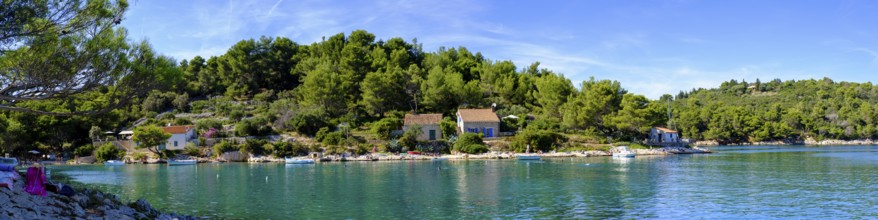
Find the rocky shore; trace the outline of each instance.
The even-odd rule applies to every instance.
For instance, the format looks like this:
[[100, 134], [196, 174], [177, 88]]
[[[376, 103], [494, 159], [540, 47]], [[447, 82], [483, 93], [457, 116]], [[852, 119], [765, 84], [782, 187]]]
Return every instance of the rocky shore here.
[[[804, 140], [789, 140], [767, 141], [754, 142], [734, 144], [728, 144], [735, 146], [760, 145], [815, 145], [819, 146], [842, 145], [878, 145], [878, 140], [870, 139], [842, 140], [830, 139], [826, 140], [818, 141], [813, 138], [808, 138]], [[716, 146], [721, 145], [716, 141], [699, 141], [694, 143], [694, 145], [699, 146]]]
[[115, 195], [103, 193], [99, 191], [79, 188], [73, 196], [67, 196], [50, 192], [45, 197], [32, 195], [24, 191], [24, 178], [15, 182], [15, 186], [11, 189], [4, 187], [0, 188], [0, 219], [116, 219], [120, 220], [131, 219], [198, 219], [194, 217], [161, 212], [151, 207], [149, 203], [142, 199], [129, 203], [125, 203], [119, 200]]

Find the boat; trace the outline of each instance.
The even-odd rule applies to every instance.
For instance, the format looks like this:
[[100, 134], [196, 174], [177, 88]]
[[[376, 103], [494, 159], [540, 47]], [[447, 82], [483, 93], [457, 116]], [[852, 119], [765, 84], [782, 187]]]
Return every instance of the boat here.
[[315, 160], [311, 159], [303, 159], [289, 158], [285, 158], [285, 163], [288, 164], [314, 164], [315, 162]]
[[616, 147], [611, 151], [613, 152], [612, 156], [614, 157], [625, 158], [632, 158], [636, 156], [637, 155], [626, 146], [618, 146], [620, 147]]
[[516, 155], [516, 157], [518, 160], [540, 160], [541, 158], [541, 156], [536, 154], [520, 154]]
[[13, 167], [17, 166], [19, 163], [17, 159], [16, 158], [8, 157], [0, 157], [0, 164], [7, 165], [9, 165]]
[[170, 165], [195, 165], [197, 162], [197, 160], [193, 159], [188, 159], [186, 160], [170, 160], [167, 162], [169, 166]]
[[104, 165], [109, 166], [115, 166], [123, 165], [127, 164], [123, 161], [117, 160], [109, 160], [104, 162]]
[[536, 154], [530, 153], [530, 145], [527, 145], [526, 152], [523, 154], [517, 154], [516, 157], [519, 160], [540, 160], [541, 158], [542, 157], [538, 154]]

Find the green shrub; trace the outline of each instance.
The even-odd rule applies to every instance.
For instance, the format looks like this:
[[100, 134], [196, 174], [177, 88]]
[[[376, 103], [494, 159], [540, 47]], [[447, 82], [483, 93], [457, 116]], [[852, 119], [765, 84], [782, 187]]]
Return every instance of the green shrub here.
[[552, 131], [544, 130], [525, 129], [514, 137], [510, 145], [513, 150], [517, 152], [524, 152], [527, 150], [527, 146], [530, 145], [531, 152], [541, 151], [546, 152], [554, 150], [556, 147], [561, 145], [565, 140], [564, 136], [558, 133]]
[[231, 143], [224, 141], [220, 141], [222, 142], [216, 144], [211, 148], [213, 148], [213, 152], [215, 156], [219, 156], [226, 152], [236, 151], [240, 148]]
[[202, 119], [195, 122], [195, 125], [198, 130], [205, 131], [211, 128], [217, 129], [218, 130], [222, 130], [223, 128], [223, 121], [216, 119]]
[[316, 141], [321, 142], [322, 142], [325, 136], [330, 132], [328, 127], [321, 127], [316, 133], [314, 137]]
[[79, 157], [83, 157], [90, 156], [92, 155], [96, 148], [96, 147], [90, 144], [86, 145], [84, 145], [79, 147], [74, 150], [74, 155]]
[[345, 143], [346, 139], [345, 134], [339, 131], [334, 131], [336, 132], [330, 132], [326, 134], [323, 138], [321, 142], [324, 145], [330, 146], [334, 146], [339, 145]]
[[247, 139], [244, 143], [240, 145], [239, 150], [244, 153], [250, 153], [254, 155], [265, 155], [266, 150], [262, 147], [268, 143], [268, 141], [267, 140], [257, 139]]
[[183, 153], [190, 156], [200, 157], [203, 156], [202, 153], [201, 149], [196, 146], [191, 142], [189, 142], [184, 148]]
[[390, 139], [391, 132], [402, 126], [398, 118], [389, 117], [380, 120], [376, 122], [372, 123], [370, 131], [381, 139], [386, 140]]
[[268, 125], [268, 121], [262, 117], [255, 117], [243, 120], [242, 120], [236, 124], [235, 129], [235, 134], [238, 136], [264, 136], [272, 134], [273, 132], [272, 128]]
[[455, 121], [449, 117], [445, 117], [440, 123], [439, 125], [442, 137], [442, 138], [446, 139], [452, 136], [455, 136], [457, 132], [457, 125]]
[[481, 136], [475, 133], [468, 133], [468, 132], [460, 135], [454, 143], [453, 150], [465, 153], [474, 154], [487, 152], [488, 150], [487, 146], [484, 143]]
[[312, 114], [300, 114], [290, 119], [286, 123], [286, 127], [290, 128], [294, 131], [298, 133], [313, 137], [317, 133], [320, 128], [326, 127], [330, 127], [331, 131], [331, 124], [326, 121], [323, 117]]
[[102, 145], [95, 151], [95, 155], [96, 159], [100, 162], [103, 162], [109, 160], [113, 160], [118, 159], [124, 157], [125, 153], [125, 151], [119, 149], [111, 143], [107, 143]]

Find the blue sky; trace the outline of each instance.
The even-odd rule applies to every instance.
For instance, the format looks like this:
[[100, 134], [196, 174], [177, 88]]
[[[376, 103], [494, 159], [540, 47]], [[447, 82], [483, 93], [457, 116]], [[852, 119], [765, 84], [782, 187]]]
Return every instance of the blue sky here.
[[778, 1], [774, 0], [696, 1], [463, 1], [453, 0], [301, 1], [281, 0], [259, 1], [229, 1], [196, 0], [192, 1], [132, 1], [123, 23], [133, 40], [146, 39], [160, 52], [180, 60], [198, 56], [221, 55], [238, 40], [268, 36], [285, 36], [303, 45], [318, 41], [321, 37], [361, 29], [374, 33], [379, 40], [400, 37], [407, 40], [417, 38], [426, 51], [435, 51], [441, 46], [452, 47], [463, 46], [494, 60], [512, 60], [520, 69], [538, 60], [542, 65], [571, 79], [576, 85], [589, 78], [619, 80], [627, 90], [653, 98], [699, 87], [712, 88], [729, 79], [753, 81], [758, 78], [765, 81], [777, 78], [785, 80], [829, 77], [838, 80], [861, 82], [874, 81], [878, 72], [878, 1]]

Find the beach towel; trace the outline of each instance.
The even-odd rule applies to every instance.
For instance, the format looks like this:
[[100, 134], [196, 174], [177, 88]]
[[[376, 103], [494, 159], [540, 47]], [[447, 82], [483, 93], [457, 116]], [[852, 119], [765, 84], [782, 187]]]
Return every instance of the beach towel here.
[[25, 191], [33, 195], [45, 196], [47, 195], [45, 187], [46, 179], [45, 175], [44, 168], [40, 167], [29, 167], [27, 171], [26, 180]]

